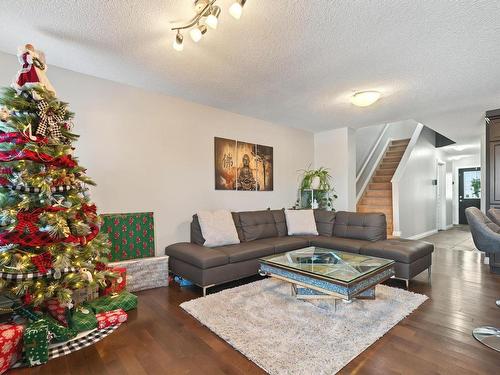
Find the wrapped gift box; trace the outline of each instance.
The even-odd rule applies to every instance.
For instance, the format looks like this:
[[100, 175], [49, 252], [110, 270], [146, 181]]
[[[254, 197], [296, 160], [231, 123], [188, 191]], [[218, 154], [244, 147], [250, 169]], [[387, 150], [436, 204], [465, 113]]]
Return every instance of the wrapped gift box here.
[[58, 299], [54, 298], [55, 299], [51, 299], [46, 302], [46, 306], [47, 312], [61, 324], [65, 326], [66, 328], [68, 325], [67, 316], [68, 314], [67, 307], [61, 303], [60, 303]]
[[95, 329], [97, 326], [97, 320], [95, 314], [93, 310], [88, 303], [83, 303], [83, 304], [74, 308], [70, 315], [70, 327], [76, 331], [81, 332]]
[[103, 329], [107, 327], [115, 325], [120, 324], [126, 321], [128, 317], [127, 313], [122, 309], [118, 309], [112, 311], [104, 312], [96, 314], [98, 324], [97, 329]]
[[85, 302], [91, 301], [99, 297], [99, 290], [97, 285], [93, 286], [90, 286], [83, 288], [73, 290], [72, 299], [73, 299], [74, 305], [79, 305]]
[[131, 292], [161, 287], [168, 286], [168, 256], [160, 256], [158, 257], [153, 257], [133, 260], [110, 263], [109, 267], [118, 267], [125, 268], [127, 271], [126, 289]]
[[4, 373], [6, 371], [20, 358], [22, 350], [22, 340], [24, 328], [20, 325], [4, 324], [0, 324], [0, 374]]
[[109, 286], [102, 290], [101, 295], [106, 295], [114, 293], [118, 293], [125, 290], [127, 281], [127, 269], [123, 267], [108, 267], [111, 271], [119, 275], [119, 277], [115, 279], [109, 279]]
[[124, 290], [122, 293], [116, 294], [101, 297], [89, 303], [89, 306], [93, 309], [96, 314], [99, 313], [111, 311], [119, 309], [123, 309], [124, 311], [128, 311], [137, 308], [137, 296], [134, 295]]
[[109, 257], [109, 261], [117, 261], [154, 256], [155, 252], [154, 231], [154, 221], [153, 212], [146, 212], [144, 213], [133, 213], [107, 214], [101, 215], [103, 223], [100, 231], [107, 234], [112, 245]]
[[23, 335], [23, 345], [25, 353], [25, 358], [26, 362], [30, 367], [43, 364], [48, 361], [48, 353], [49, 341], [50, 341], [48, 324], [45, 320], [41, 319], [33, 323], [30, 323], [26, 328]]

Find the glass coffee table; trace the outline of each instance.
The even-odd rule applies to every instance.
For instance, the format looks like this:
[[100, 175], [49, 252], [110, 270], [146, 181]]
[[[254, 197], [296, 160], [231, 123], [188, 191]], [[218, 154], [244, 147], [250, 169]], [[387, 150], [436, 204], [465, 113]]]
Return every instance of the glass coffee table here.
[[264, 276], [270, 276], [290, 283], [293, 295], [301, 299], [315, 299], [330, 298], [351, 301], [356, 298], [374, 299], [376, 285], [394, 276], [394, 261], [386, 259], [367, 256], [317, 247], [309, 247], [280, 254], [269, 256], [259, 259], [260, 265], [259, 273]]

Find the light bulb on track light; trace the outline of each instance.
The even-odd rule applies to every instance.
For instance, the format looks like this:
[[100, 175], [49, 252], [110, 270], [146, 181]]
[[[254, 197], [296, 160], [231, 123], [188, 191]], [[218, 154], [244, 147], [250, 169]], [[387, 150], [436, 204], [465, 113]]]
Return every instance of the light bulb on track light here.
[[202, 36], [201, 30], [197, 27], [194, 28], [190, 30], [190, 35], [192, 40], [197, 43], [198, 42], [201, 40]]
[[176, 36], [175, 40], [173, 44], [173, 48], [177, 51], [183, 51], [184, 46], [183, 43], [183, 35], [178, 32]]
[[206, 25], [200, 25], [190, 30], [190, 35], [192, 40], [197, 43], [198, 42], [201, 40], [203, 35], [207, 32], [207, 28]]
[[221, 12], [221, 10], [219, 6], [215, 6], [211, 9], [210, 14], [205, 21], [206, 25], [213, 29], [216, 29], [218, 25], [218, 18]]
[[239, 20], [241, 17], [243, 11], [243, 7], [245, 4], [246, 0], [237, 0], [231, 5], [229, 9], [229, 13], [236, 19]]

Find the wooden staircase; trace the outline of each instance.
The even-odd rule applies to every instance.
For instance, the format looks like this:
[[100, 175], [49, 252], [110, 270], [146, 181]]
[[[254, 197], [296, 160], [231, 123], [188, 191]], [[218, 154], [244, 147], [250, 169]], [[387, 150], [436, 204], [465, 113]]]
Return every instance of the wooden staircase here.
[[357, 212], [381, 212], [386, 215], [387, 223], [387, 235], [392, 237], [393, 229], [392, 185], [391, 180], [411, 139], [393, 140], [386, 151], [384, 156], [377, 167], [369, 183], [357, 205]]

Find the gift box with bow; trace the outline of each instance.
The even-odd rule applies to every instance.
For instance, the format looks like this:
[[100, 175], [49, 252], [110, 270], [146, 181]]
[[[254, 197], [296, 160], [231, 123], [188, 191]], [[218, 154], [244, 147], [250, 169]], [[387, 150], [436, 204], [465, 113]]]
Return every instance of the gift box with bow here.
[[96, 314], [98, 324], [97, 329], [103, 329], [107, 327], [123, 323], [123, 322], [127, 321], [128, 316], [126, 312], [122, 309], [118, 309], [112, 311], [104, 312]]
[[101, 297], [90, 302], [89, 304], [95, 312], [96, 314], [98, 313], [110, 311], [118, 309], [123, 309], [124, 311], [128, 311], [137, 308], [137, 296], [134, 295], [126, 291], [117, 294], [113, 294], [106, 296]]

